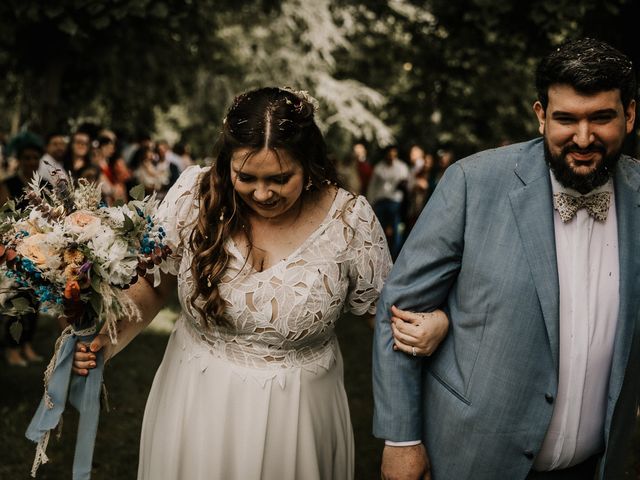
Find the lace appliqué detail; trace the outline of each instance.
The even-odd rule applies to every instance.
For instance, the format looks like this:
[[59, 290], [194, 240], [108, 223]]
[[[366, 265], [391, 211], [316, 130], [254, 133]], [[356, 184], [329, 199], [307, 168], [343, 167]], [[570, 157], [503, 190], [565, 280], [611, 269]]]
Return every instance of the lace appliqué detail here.
[[[190, 303], [190, 296], [194, 289], [194, 282], [190, 270], [191, 256], [188, 249], [174, 251], [174, 262], [181, 256], [178, 275], [179, 296], [183, 310], [185, 325], [194, 337], [204, 343], [211, 354], [225, 358], [239, 365], [268, 369], [298, 367], [313, 371], [330, 368], [335, 361], [338, 347], [334, 331], [335, 322], [346, 309], [358, 314], [374, 313], [376, 302], [391, 266], [391, 262], [384, 234], [370, 206], [363, 197], [355, 198], [344, 190], [339, 190], [331, 208], [322, 224], [287, 258], [259, 273], [249, 267], [231, 239], [225, 245], [230, 254], [230, 263], [220, 285], [220, 294], [227, 304], [226, 314], [230, 326], [207, 327]], [[166, 221], [168, 238], [179, 239], [176, 229], [189, 228], [197, 214], [197, 203], [190, 198], [195, 188], [181, 178], [176, 184], [181, 191], [169, 191]], [[194, 183], [198, 176], [191, 175]], [[180, 235], [188, 237], [183, 230]]]

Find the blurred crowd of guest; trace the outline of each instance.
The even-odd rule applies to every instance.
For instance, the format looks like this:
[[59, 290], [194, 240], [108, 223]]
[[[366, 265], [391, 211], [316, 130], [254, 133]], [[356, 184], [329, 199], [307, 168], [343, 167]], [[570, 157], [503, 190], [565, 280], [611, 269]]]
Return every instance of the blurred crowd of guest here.
[[[105, 203], [111, 205], [117, 202], [127, 202], [130, 188], [141, 183], [148, 193], [155, 191], [161, 198], [185, 168], [193, 163], [188, 145], [178, 143], [172, 147], [166, 140], [160, 139], [153, 141], [149, 134], [139, 134], [130, 142], [121, 141], [113, 130], [87, 125], [70, 132], [58, 130], [50, 132], [43, 137], [30, 132], [23, 132], [8, 140], [0, 152], [0, 204], [19, 193], [32, 175], [34, 166], [44, 181], [53, 182], [54, 176], [70, 173], [75, 180], [82, 178], [101, 184]], [[37, 163], [34, 158], [36, 154], [40, 154]], [[29, 150], [25, 157], [23, 150]]]
[[348, 189], [365, 196], [373, 208], [384, 230], [393, 258], [397, 256], [404, 241], [430, 197], [443, 173], [455, 160], [452, 149], [443, 148], [434, 153], [427, 152], [418, 144], [411, 145], [406, 152], [408, 161], [403, 160], [400, 155], [401, 149], [394, 144], [383, 148], [379, 159], [375, 163], [369, 158], [366, 146], [362, 143], [356, 143], [347, 157], [338, 163], [338, 169], [342, 179]]
[[[43, 137], [32, 132], [22, 132], [0, 145], [0, 205], [11, 199], [17, 201], [20, 208], [24, 189], [31, 180], [35, 172], [39, 172], [42, 182], [54, 182], [57, 176], [70, 174], [75, 182], [82, 178], [101, 185], [104, 204], [111, 205], [128, 202], [130, 189], [139, 184], [143, 185], [147, 194], [155, 192], [161, 199], [177, 179], [181, 171], [193, 163], [188, 145], [182, 144], [171, 145], [166, 140], [160, 139], [153, 141], [149, 134], [140, 134], [131, 142], [122, 142], [113, 130], [87, 125], [70, 132], [58, 130], [50, 132]], [[4, 330], [3, 344], [5, 360], [9, 366], [26, 366], [30, 363], [42, 362], [42, 358], [34, 350], [32, 344], [38, 319], [38, 305], [32, 305], [34, 312], [20, 317], [5, 315], [6, 309], [0, 305], [0, 323]], [[11, 334], [12, 326], [16, 321], [20, 323], [21, 334], [18, 340]], [[21, 295], [17, 294], [2, 299], [3, 303]]]

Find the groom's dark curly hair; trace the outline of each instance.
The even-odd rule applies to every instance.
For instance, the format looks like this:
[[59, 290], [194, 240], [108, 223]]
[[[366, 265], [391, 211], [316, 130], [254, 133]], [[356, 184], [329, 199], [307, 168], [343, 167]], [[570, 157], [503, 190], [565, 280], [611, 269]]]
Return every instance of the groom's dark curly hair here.
[[637, 91], [635, 70], [631, 60], [625, 55], [603, 41], [589, 38], [585, 38], [565, 42], [540, 62], [536, 72], [536, 86], [538, 99], [546, 111], [548, 101], [548, 90], [551, 85], [562, 84], [571, 86], [578, 92], [584, 94], [592, 94], [610, 90], [619, 89], [623, 106], [626, 108], [631, 100], [635, 99]]

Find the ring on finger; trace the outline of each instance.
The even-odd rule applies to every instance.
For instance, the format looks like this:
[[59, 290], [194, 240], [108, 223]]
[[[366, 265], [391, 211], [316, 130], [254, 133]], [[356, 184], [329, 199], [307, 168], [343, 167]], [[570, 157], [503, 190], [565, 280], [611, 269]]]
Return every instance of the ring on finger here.
[[416, 350], [415, 346], [412, 346], [412, 354], [414, 357], [417, 356]]

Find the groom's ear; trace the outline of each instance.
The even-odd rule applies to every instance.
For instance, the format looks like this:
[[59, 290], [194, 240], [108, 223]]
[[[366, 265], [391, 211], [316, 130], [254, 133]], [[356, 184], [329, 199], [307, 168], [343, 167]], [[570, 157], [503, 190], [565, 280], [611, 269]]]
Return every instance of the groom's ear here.
[[533, 105], [533, 109], [536, 114], [537, 117], [539, 122], [539, 133], [544, 136], [544, 128], [546, 120], [546, 114], [545, 110], [540, 101], [536, 101]]
[[633, 98], [629, 103], [625, 110], [625, 117], [626, 133], [629, 134], [633, 131], [634, 127], [635, 120], [636, 114], [636, 102]]

